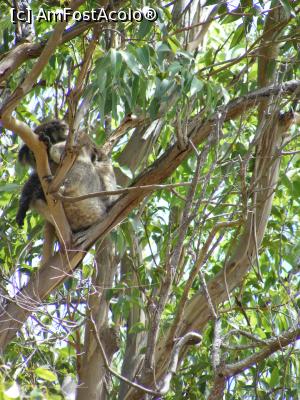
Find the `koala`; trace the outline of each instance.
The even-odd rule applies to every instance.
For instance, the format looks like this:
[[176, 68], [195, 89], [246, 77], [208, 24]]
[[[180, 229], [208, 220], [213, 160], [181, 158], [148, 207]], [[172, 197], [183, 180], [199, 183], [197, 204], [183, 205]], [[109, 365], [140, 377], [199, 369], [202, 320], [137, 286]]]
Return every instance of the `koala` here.
[[[103, 183], [107, 178], [100, 175], [105, 171], [103, 161], [97, 160], [97, 152], [90, 142], [87, 142], [81, 146], [78, 155], [73, 165], [67, 175], [60, 192], [65, 196], [77, 197], [82, 195], [99, 191], [106, 190]], [[109, 201], [97, 197], [93, 197], [72, 203], [63, 200], [63, 206], [71, 229], [74, 233], [86, 229], [103, 218], [106, 213], [107, 205]], [[55, 163], [59, 163], [65, 148], [65, 142], [61, 142], [51, 146], [50, 157]]]
[[[79, 136], [78, 155], [74, 163], [68, 172], [62, 185], [59, 191], [65, 196], [76, 197], [99, 191], [110, 191], [116, 189], [116, 182], [112, 164], [109, 157], [100, 149], [94, 144], [87, 134], [81, 133]], [[36, 211], [45, 218], [45, 236], [43, 250], [42, 263], [46, 261], [50, 257], [53, 252], [53, 246], [55, 238], [55, 230], [44, 194], [37, 173], [33, 172], [24, 186], [21, 195], [17, 217], [17, 221], [19, 225], [23, 224], [26, 212], [30, 208]], [[93, 197], [75, 202], [70, 202], [62, 200], [63, 207], [71, 229], [74, 234], [81, 232], [103, 219], [108, 209], [114, 200], [114, 196], [108, 196], [106, 197]], [[65, 150], [66, 141], [61, 141], [50, 146], [49, 151], [49, 162], [53, 173], [58, 168]], [[48, 131], [48, 133], [53, 141], [53, 135]]]
[[[112, 191], [116, 190], [117, 186], [116, 184], [116, 180], [113, 167], [110, 157], [104, 152], [101, 149], [97, 148], [96, 151], [94, 163], [95, 168], [100, 181], [100, 186], [101, 190], [106, 191]], [[117, 198], [117, 195], [111, 195], [106, 197], [101, 197], [101, 199], [104, 203], [108, 209]]]
[[46, 201], [42, 187], [37, 172], [33, 172], [29, 177], [22, 189], [21, 195], [19, 201], [19, 205], [16, 217], [16, 221], [20, 228], [23, 226], [27, 211], [31, 208], [34, 208], [34, 201], [38, 200], [45, 203]]
[[[22, 190], [19, 202], [19, 206], [16, 217], [17, 224], [21, 227], [23, 226], [27, 211], [31, 208], [38, 210], [46, 202], [42, 186], [37, 173], [33, 172], [29, 177]], [[46, 144], [49, 154], [49, 149], [51, 145], [66, 140], [68, 125], [63, 121], [55, 119], [42, 124], [35, 128], [34, 132], [38, 135], [40, 140]], [[19, 151], [18, 156], [19, 162], [23, 165], [30, 165], [35, 171], [36, 167], [36, 164], [34, 156], [32, 152], [26, 144], [24, 144]], [[50, 159], [49, 159], [50, 167], [53, 174], [58, 166]]]

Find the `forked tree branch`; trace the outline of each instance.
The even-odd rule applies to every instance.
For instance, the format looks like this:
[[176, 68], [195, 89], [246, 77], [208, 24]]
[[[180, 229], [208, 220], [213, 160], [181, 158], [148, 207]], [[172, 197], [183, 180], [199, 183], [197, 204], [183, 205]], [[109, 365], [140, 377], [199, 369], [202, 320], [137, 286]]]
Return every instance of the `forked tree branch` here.
[[235, 363], [231, 364], [221, 364], [218, 369], [216, 375], [208, 400], [222, 399], [225, 388], [226, 381], [231, 377], [235, 376], [246, 370], [252, 366], [258, 363], [263, 361], [272, 354], [295, 342], [300, 339], [300, 327], [287, 331], [283, 333], [276, 337], [265, 340], [264, 348], [245, 358]]

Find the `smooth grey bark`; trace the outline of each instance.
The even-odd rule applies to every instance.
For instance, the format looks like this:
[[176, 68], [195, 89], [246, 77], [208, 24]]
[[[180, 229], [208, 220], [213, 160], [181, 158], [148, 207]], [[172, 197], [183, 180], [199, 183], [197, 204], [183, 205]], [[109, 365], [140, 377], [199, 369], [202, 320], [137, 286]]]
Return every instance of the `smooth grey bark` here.
[[[142, 308], [134, 303], [132, 303], [129, 316], [126, 322], [126, 339], [125, 352], [122, 365], [121, 375], [135, 382], [135, 377], [140, 366], [144, 355], [140, 352], [145, 345], [146, 341], [146, 332], [131, 332], [131, 330], [135, 324], [140, 323], [145, 324], [145, 314]], [[130, 296], [134, 290], [138, 290], [139, 284], [135, 271], [134, 272], [133, 260], [140, 264], [142, 258], [139, 251], [138, 242], [133, 235], [133, 239], [136, 243], [135, 247], [139, 254], [133, 254], [132, 249], [129, 256], [125, 255], [122, 260], [122, 275], [124, 275], [124, 282], [128, 282], [128, 288], [126, 292]], [[120, 382], [119, 396], [119, 400], [123, 399], [129, 387], [124, 381]], [[140, 294], [143, 297], [142, 291]]]
[[107, 297], [107, 292], [112, 286], [117, 266], [114, 255], [114, 247], [110, 238], [106, 237], [98, 246], [95, 258], [96, 264], [90, 292], [87, 305], [87, 318], [85, 326], [85, 333], [83, 353], [81, 357], [81, 364], [79, 374], [79, 382], [76, 399], [79, 400], [105, 400], [107, 392], [104, 383], [105, 382], [106, 368], [104, 358], [95, 334], [96, 328], [108, 361], [110, 362], [114, 353], [118, 350], [118, 342], [117, 333], [113, 328], [109, 326], [108, 316], [109, 310], [109, 301]]

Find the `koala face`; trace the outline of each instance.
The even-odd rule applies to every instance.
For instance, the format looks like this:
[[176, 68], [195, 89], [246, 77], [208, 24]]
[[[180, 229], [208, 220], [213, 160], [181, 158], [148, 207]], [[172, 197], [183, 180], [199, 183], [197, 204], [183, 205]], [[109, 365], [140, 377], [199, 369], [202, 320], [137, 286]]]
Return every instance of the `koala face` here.
[[54, 144], [66, 140], [68, 126], [65, 122], [61, 120], [54, 119], [52, 120], [44, 123], [36, 127], [34, 131], [38, 136], [41, 136], [48, 137], [51, 144]]
[[51, 146], [49, 154], [52, 161], [53, 161], [58, 164], [60, 163], [61, 158], [64, 151], [66, 142], [65, 141], [53, 145]]

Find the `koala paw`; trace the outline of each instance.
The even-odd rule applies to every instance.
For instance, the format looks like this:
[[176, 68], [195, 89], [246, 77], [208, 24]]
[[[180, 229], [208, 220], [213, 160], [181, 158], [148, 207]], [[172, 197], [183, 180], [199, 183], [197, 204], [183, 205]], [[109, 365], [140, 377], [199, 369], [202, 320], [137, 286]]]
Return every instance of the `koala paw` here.
[[51, 175], [47, 175], [43, 176], [43, 178], [47, 183], [51, 183], [53, 179], [53, 176]]
[[49, 136], [45, 135], [46, 134], [43, 134], [39, 135], [39, 140], [43, 142], [45, 145], [47, 149], [48, 151], [51, 146], [51, 144], [52, 144], [50, 139]]

